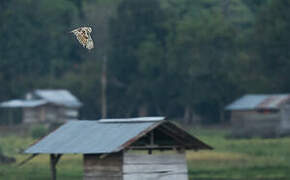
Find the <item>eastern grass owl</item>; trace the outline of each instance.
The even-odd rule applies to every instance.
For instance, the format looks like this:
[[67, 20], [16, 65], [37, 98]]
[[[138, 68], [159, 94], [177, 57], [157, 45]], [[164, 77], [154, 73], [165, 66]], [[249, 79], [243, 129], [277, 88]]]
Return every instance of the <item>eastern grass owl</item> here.
[[92, 31], [91, 27], [81, 27], [71, 31], [76, 36], [78, 40], [83, 46], [84, 47], [90, 50], [93, 48], [94, 48], [94, 44], [90, 34]]

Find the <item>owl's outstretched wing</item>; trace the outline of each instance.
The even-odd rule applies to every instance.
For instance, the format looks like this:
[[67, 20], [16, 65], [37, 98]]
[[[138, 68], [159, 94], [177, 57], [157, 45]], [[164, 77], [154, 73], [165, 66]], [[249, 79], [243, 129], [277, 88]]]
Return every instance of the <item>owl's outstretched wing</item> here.
[[90, 34], [92, 31], [93, 30], [89, 27], [81, 27], [71, 31], [77, 38], [77, 39], [83, 47], [85, 47], [90, 50], [94, 47], [94, 44]]

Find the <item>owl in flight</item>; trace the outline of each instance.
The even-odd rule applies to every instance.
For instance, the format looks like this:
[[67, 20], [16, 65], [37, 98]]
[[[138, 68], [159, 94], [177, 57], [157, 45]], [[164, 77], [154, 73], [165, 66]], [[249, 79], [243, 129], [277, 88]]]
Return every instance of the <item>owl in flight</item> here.
[[91, 27], [81, 27], [71, 31], [76, 36], [78, 40], [83, 46], [84, 47], [90, 50], [93, 48], [94, 48], [94, 44], [90, 34], [92, 31]]

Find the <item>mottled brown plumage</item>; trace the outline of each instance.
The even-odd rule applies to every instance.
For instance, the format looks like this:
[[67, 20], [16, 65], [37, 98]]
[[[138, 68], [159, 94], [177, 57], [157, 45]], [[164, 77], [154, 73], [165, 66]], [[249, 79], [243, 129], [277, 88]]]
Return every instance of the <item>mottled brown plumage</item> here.
[[81, 27], [76, 29], [70, 32], [72, 32], [76, 36], [78, 40], [83, 46], [84, 47], [90, 50], [93, 48], [94, 48], [94, 44], [90, 34], [92, 31], [93, 30], [89, 27]]

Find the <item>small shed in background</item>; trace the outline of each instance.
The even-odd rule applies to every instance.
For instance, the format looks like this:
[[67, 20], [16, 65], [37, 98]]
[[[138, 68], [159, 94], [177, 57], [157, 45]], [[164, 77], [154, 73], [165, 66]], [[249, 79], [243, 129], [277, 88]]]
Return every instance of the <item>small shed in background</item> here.
[[51, 163], [52, 179], [56, 179], [56, 164], [63, 154], [83, 154], [84, 164], [84, 180], [179, 180], [188, 180], [188, 173], [185, 155], [186, 150], [212, 149], [212, 148], [191, 135], [171, 122], [167, 121], [162, 117], [144, 117], [142, 118], [120, 119], [104, 119], [97, 121], [71, 121], [65, 124], [27, 149], [24, 153], [33, 154], [32, 157], [41, 154], [50, 154]]
[[13, 114], [11, 110], [14, 109], [21, 109], [22, 111], [21, 122], [26, 124], [35, 123], [62, 123], [72, 119], [78, 119], [78, 110], [82, 105], [80, 101], [73, 95], [67, 90], [52, 90], [35, 90], [26, 94], [24, 99], [18, 99], [2, 102], [0, 105], [1, 108], [9, 108], [11, 116], [9, 117], [11, 122], [16, 122], [13, 118]]
[[290, 94], [272, 94], [274, 95], [266, 94], [248, 94], [250, 95], [245, 95], [232, 103], [225, 108], [226, 110], [231, 112], [232, 136], [249, 137], [255, 136], [266, 137], [273, 137], [290, 134]]

